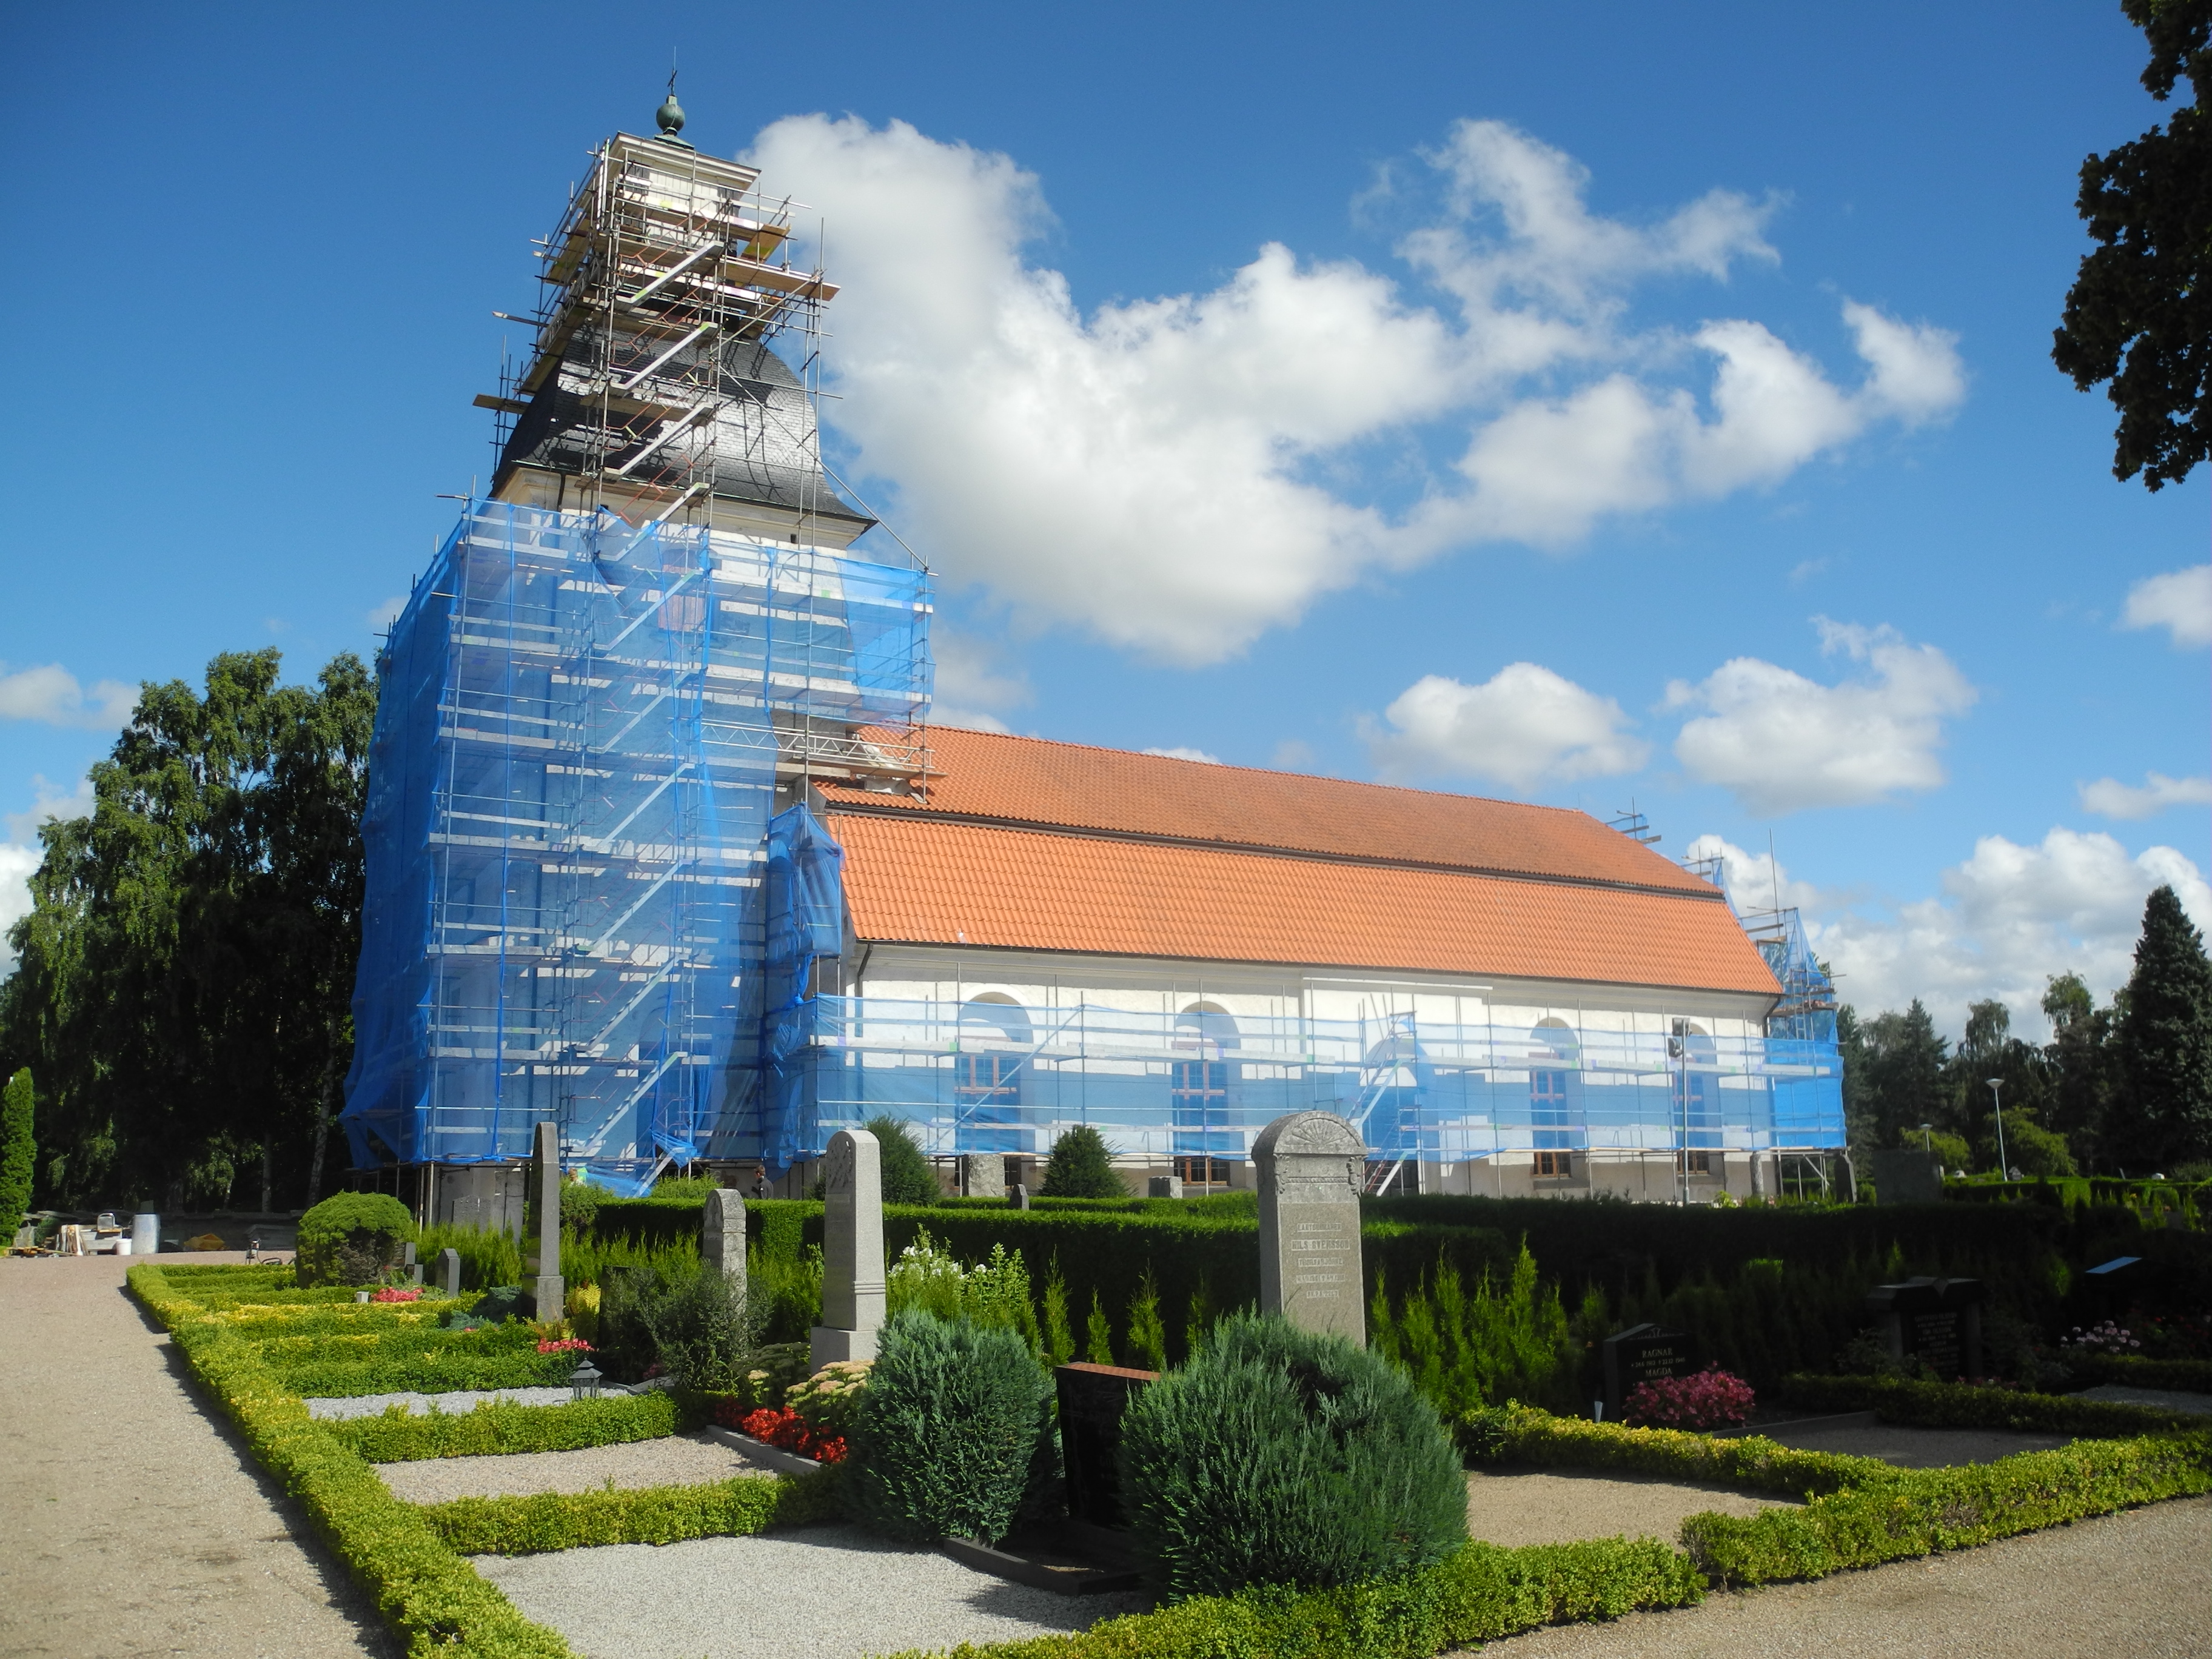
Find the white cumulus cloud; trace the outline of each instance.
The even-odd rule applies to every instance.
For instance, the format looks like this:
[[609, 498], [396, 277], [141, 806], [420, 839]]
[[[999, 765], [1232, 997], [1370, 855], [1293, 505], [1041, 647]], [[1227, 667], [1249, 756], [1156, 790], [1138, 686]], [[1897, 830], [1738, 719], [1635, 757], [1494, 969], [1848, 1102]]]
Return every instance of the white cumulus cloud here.
[[2212, 777], [2171, 777], [2155, 771], [2147, 772], [2144, 785], [2137, 788], [2109, 776], [2078, 787], [2083, 808], [2101, 816], [2124, 820], [2142, 819], [2179, 805], [2212, 805]]
[[[1007, 156], [933, 140], [908, 125], [810, 116], [780, 120], [760, 133], [748, 159], [823, 210], [834, 273], [837, 424], [869, 476], [890, 483], [903, 528], [952, 580], [981, 583], [1030, 623], [1073, 623], [1115, 643], [1193, 665], [1233, 656], [1266, 629], [1294, 622], [1320, 593], [1486, 538], [1569, 543], [1607, 514], [1644, 511], [1774, 482], [1884, 419], [1914, 423], [1948, 413], [1964, 392], [1950, 336], [1845, 305], [1863, 379], [1846, 387], [1753, 320], [1716, 319], [1684, 343], [1625, 321], [1634, 286], [1661, 275], [1723, 280], [1737, 263], [1776, 258], [1762, 232], [1771, 206], [1716, 191], [1642, 229], [1589, 210], [1586, 173], [1570, 158], [1500, 122], [1462, 122], [1427, 161], [1443, 193], [1435, 222], [1400, 244], [1407, 266], [1449, 298], [1444, 307], [1410, 301], [1393, 280], [1351, 262], [1310, 262], [1273, 243], [1213, 289], [1079, 309], [1059, 271], [1028, 262], [1024, 250], [1049, 220], [1038, 180]], [[1389, 512], [1352, 489], [1357, 447], [1433, 426], [1464, 456], [1403, 511]]]
[[930, 720], [933, 724], [1006, 734], [1010, 729], [1002, 715], [1030, 702], [1033, 695], [1025, 676], [1018, 668], [1008, 668], [996, 643], [940, 626], [933, 628], [930, 644], [936, 669]]
[[2212, 644], [2212, 562], [2147, 578], [2132, 585], [2126, 598], [2122, 626], [2131, 629], [2166, 629], [2176, 648]]
[[0, 663], [0, 720], [15, 720], [94, 729], [118, 727], [128, 719], [136, 703], [138, 688], [113, 680], [100, 680], [88, 689], [58, 663], [9, 672]]
[[1424, 676], [1398, 696], [1384, 711], [1383, 724], [1364, 720], [1361, 728], [1378, 770], [1386, 778], [1464, 776], [1498, 783], [1522, 793], [1541, 783], [1633, 772], [1648, 759], [1649, 746], [1633, 736], [1620, 706], [1533, 662], [1506, 665], [1489, 680], [1473, 686], [1438, 675]]
[[1749, 811], [1777, 817], [1807, 808], [1867, 804], [1900, 792], [1929, 790], [1945, 780], [1939, 757], [1944, 720], [1970, 708], [1978, 696], [1957, 666], [1936, 646], [1911, 644], [1889, 626], [1869, 629], [1816, 618], [1824, 651], [1866, 665], [1866, 673], [1826, 686], [1778, 665], [1747, 656], [1729, 660], [1698, 684], [1674, 681], [1668, 689], [1667, 707], [1702, 711], [1685, 721], [1674, 751], [1693, 778], [1729, 788]]
[[1223, 764], [1219, 757], [1207, 751], [1193, 747], [1176, 746], [1171, 747], [1148, 748], [1142, 750], [1144, 754], [1214, 765]]
[[1817, 909], [1826, 897], [1816, 884], [1790, 877], [1788, 867], [1770, 853], [1753, 852], [1737, 846], [1717, 835], [1705, 834], [1694, 838], [1684, 851], [1686, 863], [1717, 859], [1720, 866], [1721, 883], [1739, 913], [1776, 908]]
[[1814, 948], [1840, 973], [1839, 994], [1864, 1014], [1903, 1007], [1916, 996], [1954, 1033], [1962, 1028], [1967, 1003], [1991, 996], [2008, 1005], [2016, 1029], [2036, 1030], [2040, 1023], [2039, 1005], [2049, 975], [2077, 971], [2101, 998], [2126, 981], [2147, 896], [2156, 885], [2171, 884], [2199, 927], [2212, 926], [2212, 890], [2196, 864], [2173, 847], [2158, 845], [2133, 854], [2110, 834], [2053, 828], [2039, 845], [2021, 845], [1998, 835], [1980, 838], [1968, 860], [1942, 872], [1940, 895], [1882, 909], [1865, 905], [1811, 906]]

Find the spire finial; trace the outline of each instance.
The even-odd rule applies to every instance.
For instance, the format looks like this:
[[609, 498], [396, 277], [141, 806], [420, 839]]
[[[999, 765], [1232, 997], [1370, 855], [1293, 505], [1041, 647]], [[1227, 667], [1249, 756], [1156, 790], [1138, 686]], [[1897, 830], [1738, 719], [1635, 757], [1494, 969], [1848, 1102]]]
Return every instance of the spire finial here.
[[676, 96], [675, 88], [678, 70], [672, 66], [666, 98], [656, 112], [656, 120], [662, 138], [667, 142], [681, 143], [680, 133], [686, 122], [685, 114]]

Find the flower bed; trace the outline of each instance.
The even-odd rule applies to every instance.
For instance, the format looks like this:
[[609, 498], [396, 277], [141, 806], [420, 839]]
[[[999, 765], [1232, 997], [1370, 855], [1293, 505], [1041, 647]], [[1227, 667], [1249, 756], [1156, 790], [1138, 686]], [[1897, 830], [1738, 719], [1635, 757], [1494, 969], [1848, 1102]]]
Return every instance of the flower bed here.
[[1626, 1419], [1631, 1426], [1703, 1431], [1741, 1426], [1755, 1402], [1753, 1390], [1742, 1380], [1713, 1365], [1688, 1377], [1653, 1379], [1638, 1384], [1626, 1399]]

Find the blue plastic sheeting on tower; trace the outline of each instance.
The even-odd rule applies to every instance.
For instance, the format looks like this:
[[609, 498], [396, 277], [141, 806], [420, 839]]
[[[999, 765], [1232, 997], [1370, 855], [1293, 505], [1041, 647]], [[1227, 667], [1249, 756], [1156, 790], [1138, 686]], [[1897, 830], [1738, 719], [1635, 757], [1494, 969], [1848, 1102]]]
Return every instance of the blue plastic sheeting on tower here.
[[763, 997], [762, 1122], [758, 1132], [760, 1155], [772, 1175], [779, 1177], [803, 1154], [812, 1154], [817, 1137], [810, 1133], [802, 1053], [811, 1031], [816, 964], [841, 956], [844, 930], [842, 849], [803, 803], [780, 813], [769, 825], [763, 895], [766, 915]]
[[641, 1191], [660, 1167], [698, 1156], [732, 1103], [757, 1093], [766, 924], [760, 887], [778, 757], [793, 732], [912, 724], [927, 707], [927, 576], [811, 548], [764, 544], [692, 526], [633, 527], [618, 518], [474, 502], [415, 592], [379, 662], [382, 684], [364, 830], [368, 876], [355, 1002], [356, 1047], [343, 1119], [357, 1168], [396, 1162], [470, 1163], [526, 1157], [535, 1122], [557, 1121], [566, 1159], [616, 1191]]

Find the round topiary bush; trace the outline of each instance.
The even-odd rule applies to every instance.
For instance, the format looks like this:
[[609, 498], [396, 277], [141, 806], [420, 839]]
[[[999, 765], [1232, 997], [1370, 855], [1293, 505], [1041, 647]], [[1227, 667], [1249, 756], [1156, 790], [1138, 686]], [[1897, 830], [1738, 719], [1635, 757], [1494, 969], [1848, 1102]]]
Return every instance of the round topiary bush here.
[[878, 1139], [881, 1200], [885, 1204], [926, 1205], [935, 1203], [943, 1193], [929, 1159], [915, 1139], [911, 1127], [906, 1121], [884, 1115], [868, 1121], [864, 1127]]
[[848, 1506], [862, 1524], [898, 1540], [925, 1544], [948, 1536], [994, 1542], [1007, 1532], [1030, 1484], [1048, 1414], [1051, 1383], [1019, 1335], [1009, 1329], [948, 1321], [912, 1308], [882, 1326], [868, 1383], [854, 1408], [848, 1436], [850, 1468], [845, 1488]]
[[307, 1211], [298, 1224], [295, 1276], [300, 1285], [371, 1284], [398, 1267], [402, 1244], [417, 1237], [412, 1215], [394, 1196], [380, 1194], [343, 1193], [330, 1197]]
[[1122, 1421], [1121, 1491], [1130, 1528], [1171, 1597], [1230, 1593], [1254, 1583], [1325, 1587], [1395, 1574], [1440, 1559], [1466, 1540], [1467, 1486], [1460, 1458], [1435, 1410], [1393, 1366], [1343, 1339], [1300, 1330], [1279, 1316], [1239, 1314], [1220, 1322], [1200, 1353], [1136, 1395]]

